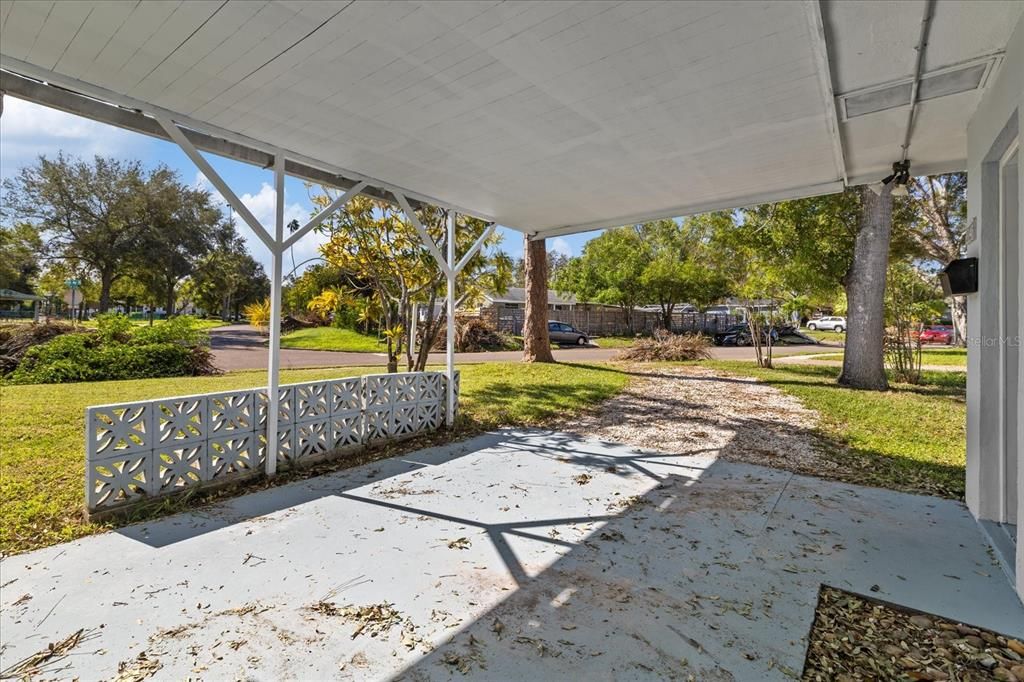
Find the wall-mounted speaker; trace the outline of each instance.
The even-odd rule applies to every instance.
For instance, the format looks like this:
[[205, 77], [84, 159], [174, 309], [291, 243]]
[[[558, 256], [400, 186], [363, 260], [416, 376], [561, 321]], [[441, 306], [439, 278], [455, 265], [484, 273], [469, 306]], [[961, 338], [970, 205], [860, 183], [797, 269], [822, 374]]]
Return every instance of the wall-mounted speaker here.
[[946, 296], [964, 295], [978, 292], [978, 259], [974, 257], [952, 260], [939, 274], [942, 287]]

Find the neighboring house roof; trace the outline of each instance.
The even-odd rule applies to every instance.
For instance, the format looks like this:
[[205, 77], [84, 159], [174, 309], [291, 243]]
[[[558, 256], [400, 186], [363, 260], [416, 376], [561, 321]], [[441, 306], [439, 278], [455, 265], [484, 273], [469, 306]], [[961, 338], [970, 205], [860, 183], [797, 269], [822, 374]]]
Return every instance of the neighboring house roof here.
[[11, 301], [46, 301], [45, 297], [28, 294], [23, 293], [8, 289], [0, 289], [0, 300]]
[[[526, 289], [521, 287], [509, 287], [505, 293], [501, 294], [485, 294], [485, 299], [490, 303], [525, 303], [526, 299]], [[575, 297], [571, 295], [564, 297], [549, 289], [548, 294], [548, 305], [576, 305], [576, 301]]]

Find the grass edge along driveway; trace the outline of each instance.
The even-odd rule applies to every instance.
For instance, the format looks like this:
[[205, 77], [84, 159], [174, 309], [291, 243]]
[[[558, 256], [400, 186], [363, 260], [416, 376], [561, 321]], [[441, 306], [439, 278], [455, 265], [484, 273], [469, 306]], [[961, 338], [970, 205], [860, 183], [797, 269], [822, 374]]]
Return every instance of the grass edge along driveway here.
[[[0, 554], [22, 552], [106, 530], [110, 525], [89, 524], [83, 520], [84, 438], [84, 411], [86, 406], [229, 390], [265, 385], [265, 371], [244, 371], [215, 376], [18, 386], [0, 385]], [[608, 398], [624, 388], [629, 376], [597, 365], [492, 363], [462, 366], [460, 427], [454, 434], [442, 433], [398, 444], [411, 449], [423, 446], [425, 441], [441, 442], [505, 425], [525, 426], [539, 425], [557, 416], [577, 412]], [[282, 384], [378, 372], [379, 368], [319, 368], [281, 371]], [[390, 455], [388, 448], [373, 451], [366, 461]], [[166, 511], [177, 511], [169, 501]]]

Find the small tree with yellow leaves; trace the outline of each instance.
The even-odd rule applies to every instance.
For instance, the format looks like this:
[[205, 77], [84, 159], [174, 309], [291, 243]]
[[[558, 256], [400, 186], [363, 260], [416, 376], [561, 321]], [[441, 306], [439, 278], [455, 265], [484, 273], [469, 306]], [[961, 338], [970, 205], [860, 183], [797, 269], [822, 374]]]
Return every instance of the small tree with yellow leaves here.
[[[436, 304], [444, 298], [445, 277], [431, 255], [422, 243], [415, 229], [398, 208], [388, 203], [359, 195], [318, 229], [330, 238], [320, 249], [324, 259], [342, 272], [350, 293], [364, 297], [379, 306], [379, 318], [387, 339], [388, 371], [397, 372], [399, 359], [404, 353], [408, 371], [420, 371], [425, 367], [429, 350], [444, 321], [445, 312]], [[500, 236], [492, 235], [481, 250], [469, 262], [456, 280], [456, 305], [470, 304], [480, 300], [485, 291], [504, 292], [512, 280], [512, 260], [497, 248], [501, 240]], [[442, 252], [446, 252], [446, 229], [447, 211], [433, 207], [418, 209], [418, 218]], [[459, 215], [456, 233], [456, 259], [461, 258], [486, 229], [486, 222]], [[412, 338], [412, 319], [418, 305], [424, 305], [428, 314], [420, 324], [419, 349], [416, 353], [417, 339]], [[318, 209], [330, 205], [336, 192], [324, 190], [310, 197]]]

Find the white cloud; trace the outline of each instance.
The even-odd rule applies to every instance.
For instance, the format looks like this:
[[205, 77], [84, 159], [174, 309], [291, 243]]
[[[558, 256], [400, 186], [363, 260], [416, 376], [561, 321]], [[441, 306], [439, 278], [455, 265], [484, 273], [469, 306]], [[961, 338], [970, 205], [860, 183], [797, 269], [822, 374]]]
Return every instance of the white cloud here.
[[553, 239], [548, 247], [548, 252], [556, 252], [562, 254], [567, 257], [571, 257], [574, 255], [572, 247], [567, 240], [561, 237], [557, 237]]
[[0, 172], [4, 177], [14, 175], [20, 167], [33, 163], [40, 154], [51, 157], [62, 151], [67, 155], [87, 158], [96, 155], [120, 157], [141, 157], [141, 146], [148, 145], [151, 140], [139, 134], [8, 96], [4, 100], [3, 114], [0, 118]]
[[[264, 182], [257, 194], [243, 193], [238, 198], [253, 215], [271, 234], [274, 228], [276, 207], [276, 193], [271, 185]], [[303, 270], [302, 262], [319, 255], [318, 246], [327, 239], [314, 231], [300, 239], [284, 257], [284, 270], [287, 275], [297, 265], [299, 271]], [[269, 275], [271, 267], [270, 254], [263, 246], [262, 242], [243, 220], [235, 219], [239, 231], [245, 238], [254, 257], [263, 264]], [[312, 211], [298, 202], [287, 203], [287, 191], [284, 219], [286, 225], [293, 220], [297, 220], [300, 225], [308, 221]], [[217, 203], [227, 210], [227, 203], [202, 172], [197, 172], [193, 185], [210, 192]]]

